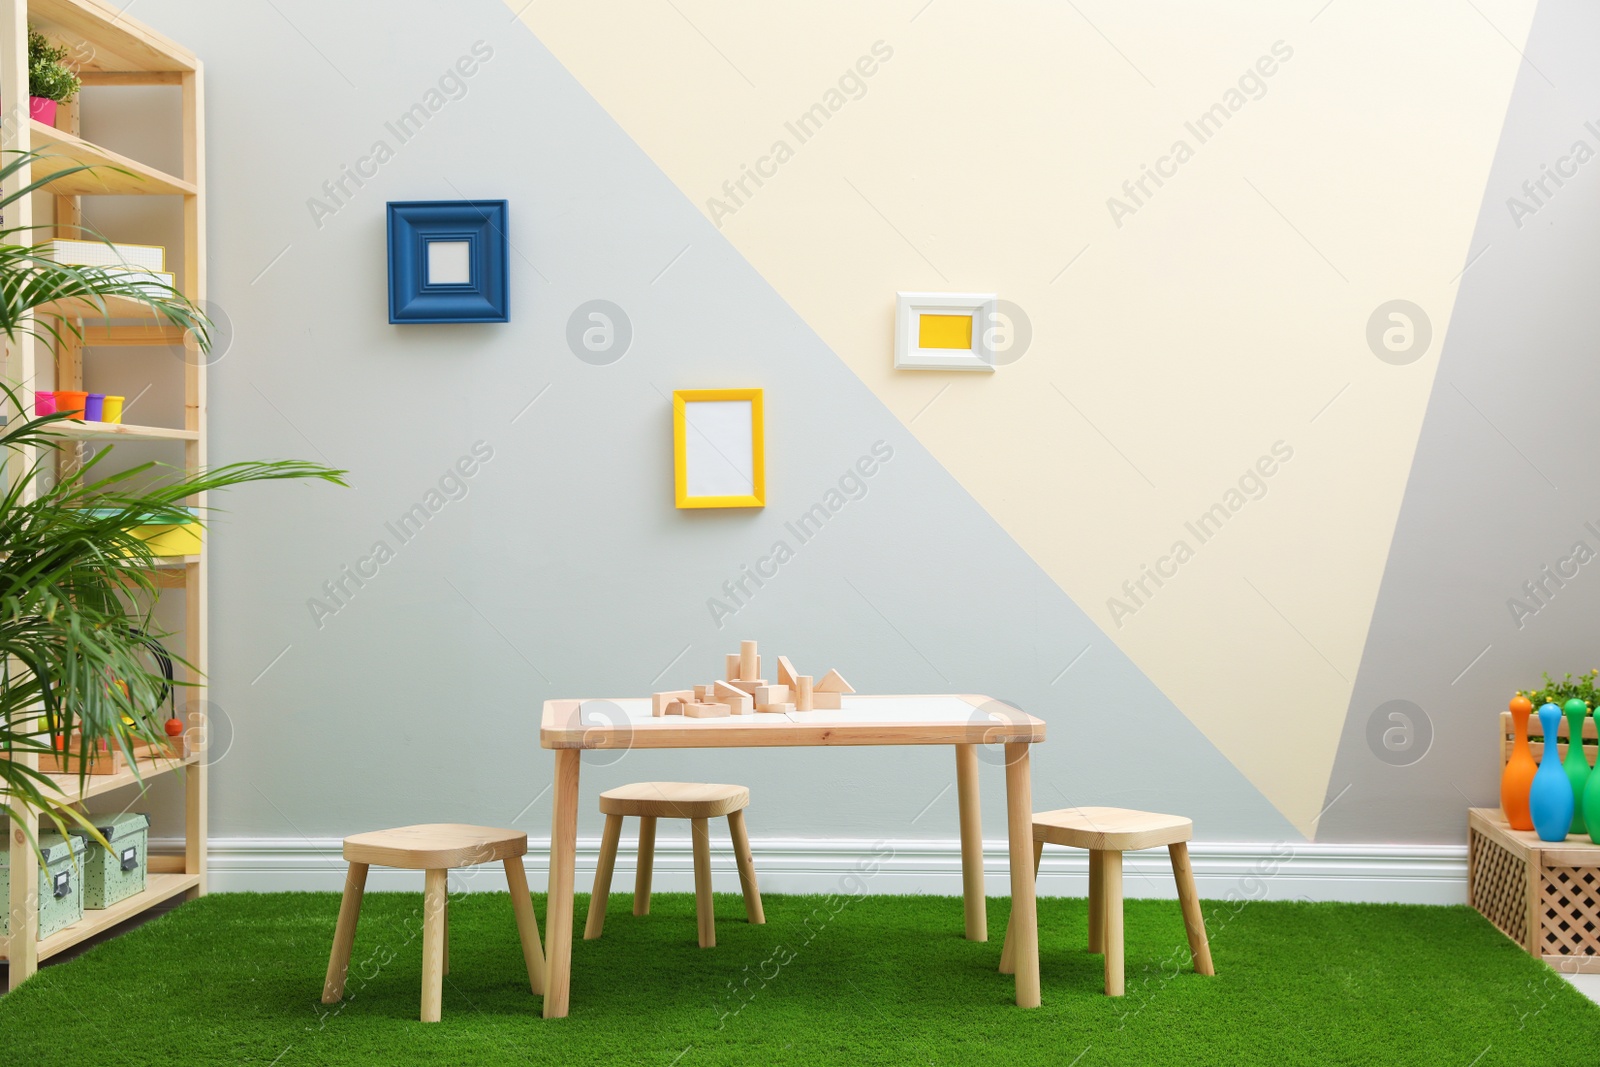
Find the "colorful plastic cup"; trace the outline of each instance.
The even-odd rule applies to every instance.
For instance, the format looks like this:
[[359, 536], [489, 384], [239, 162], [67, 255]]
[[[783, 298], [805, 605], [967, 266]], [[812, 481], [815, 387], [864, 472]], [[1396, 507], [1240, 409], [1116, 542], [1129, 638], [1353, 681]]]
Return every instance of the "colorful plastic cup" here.
[[98, 393], [89, 393], [86, 398], [83, 417], [86, 421], [103, 422], [103, 408], [106, 394]]
[[103, 403], [102, 418], [105, 423], [121, 423], [125, 397], [118, 395], [105, 395]]
[[54, 393], [57, 413], [67, 413], [77, 420], [82, 421], [84, 417], [84, 408], [87, 401], [88, 393], [84, 391], [66, 391], [58, 390]]
[[56, 399], [53, 391], [35, 391], [35, 416], [43, 416], [52, 414], [56, 412]]

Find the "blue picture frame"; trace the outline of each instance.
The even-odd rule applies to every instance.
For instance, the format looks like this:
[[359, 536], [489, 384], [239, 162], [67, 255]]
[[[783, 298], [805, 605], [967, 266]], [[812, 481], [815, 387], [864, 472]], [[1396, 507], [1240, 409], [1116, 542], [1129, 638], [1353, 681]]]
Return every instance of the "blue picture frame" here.
[[[455, 201], [404, 201], [387, 203], [389, 318], [391, 324], [509, 322], [507, 200], [459, 200]], [[435, 242], [466, 243], [467, 280], [429, 281], [429, 245]]]

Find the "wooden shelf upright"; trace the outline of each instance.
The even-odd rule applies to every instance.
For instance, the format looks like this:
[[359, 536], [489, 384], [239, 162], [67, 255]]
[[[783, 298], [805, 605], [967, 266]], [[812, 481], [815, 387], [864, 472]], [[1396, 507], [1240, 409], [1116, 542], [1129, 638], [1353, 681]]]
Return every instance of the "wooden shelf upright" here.
[[[21, 169], [6, 181], [7, 194], [79, 162], [107, 169], [67, 175], [46, 187], [54, 202], [54, 225], [70, 227], [82, 222], [80, 195], [178, 196], [182, 198], [182, 265], [177, 288], [198, 305], [205, 297], [206, 266], [202, 65], [193, 53], [133, 20], [103, 0], [0, 0], [0, 104], [4, 109], [1, 147], [8, 151], [33, 150], [53, 157]], [[87, 912], [83, 920], [41, 941], [38, 937], [37, 859], [19, 826], [7, 826], [11, 930], [0, 942], [12, 989], [35, 972], [40, 961], [176, 895], [198, 896], [206, 891], [207, 778], [204, 719], [191, 712], [189, 735], [198, 749], [188, 760], [142, 760], [139, 773], [147, 790], [179, 777], [184, 791], [185, 834], [183, 855], [152, 855], [147, 891], [105, 910]], [[28, 118], [27, 36], [30, 25], [55, 43], [69, 44], [85, 87], [175, 85], [182, 97], [182, 173], [170, 175], [79, 137], [79, 103], [60, 105], [55, 128]], [[42, 361], [53, 361], [56, 388], [83, 389], [83, 346], [182, 344], [182, 332], [152, 322], [148, 311], [109, 300], [105, 311], [80, 305], [39, 308], [36, 313], [80, 322], [84, 338], [52, 345], [27, 337], [6, 345], [5, 374], [14, 391], [31, 400]], [[198, 358], [184, 359], [183, 427], [79, 425], [61, 450], [77, 449], [83, 439], [181, 441], [187, 470], [202, 468], [206, 461], [206, 368]], [[175, 559], [162, 569], [162, 587], [183, 587], [183, 654], [196, 670], [187, 680], [198, 684], [207, 667], [207, 552]], [[59, 806], [77, 805], [110, 788], [136, 783], [127, 772], [111, 783], [90, 777], [81, 792], [76, 776], [58, 776]], [[29, 197], [6, 208], [5, 227], [35, 225]], [[10, 478], [20, 478], [27, 457], [11, 458]], [[33, 232], [32, 243], [51, 237], [48, 228]]]

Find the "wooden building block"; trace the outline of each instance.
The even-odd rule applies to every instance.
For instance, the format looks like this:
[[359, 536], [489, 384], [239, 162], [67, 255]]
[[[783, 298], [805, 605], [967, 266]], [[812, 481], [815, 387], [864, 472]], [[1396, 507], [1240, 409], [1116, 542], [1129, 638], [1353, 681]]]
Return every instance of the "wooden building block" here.
[[753, 711], [754, 703], [750, 694], [727, 683], [719, 681], [714, 684], [714, 692], [711, 698], [714, 702], [722, 703], [729, 706], [733, 714], [738, 715], [749, 714]]
[[694, 698], [696, 702], [705, 703], [712, 702], [712, 686], [706, 685], [696, 685], [694, 688]]
[[674, 700], [667, 703], [664, 710], [664, 715], [671, 716], [675, 715], [680, 716], [684, 715], [686, 703], [684, 700]]
[[841, 675], [835, 670], [830, 669], [820, 682], [815, 683], [814, 690], [818, 692], [852, 693], [856, 692]]
[[666, 708], [671, 702], [689, 700], [694, 694], [689, 690], [676, 690], [659, 692], [652, 694], [652, 712], [654, 716], [659, 717], [667, 713]]
[[756, 689], [764, 687], [768, 685], [767, 680], [759, 678], [752, 680], [734, 680], [729, 684], [742, 691], [753, 695]]
[[787, 657], [779, 655], [777, 659], [777, 680], [778, 684], [786, 685], [792, 688], [795, 687], [797, 675], [792, 664]]
[[770, 685], [756, 688], [752, 695], [757, 706], [787, 702], [791, 699], [791, 689], [786, 685]]
[[737, 653], [726, 654], [725, 679], [730, 682], [736, 680], [740, 677], [740, 662], [741, 656]]
[[747, 681], [756, 679], [760, 673], [760, 667], [756, 641], [748, 640], [740, 642], [740, 662], [739, 679]]
[[756, 710], [761, 713], [784, 714], [795, 711], [795, 705], [791, 702], [782, 702], [757, 706]]
[[732, 713], [728, 705], [720, 703], [706, 703], [692, 702], [684, 704], [683, 713], [686, 717], [699, 718], [706, 718], [727, 717]]
[[812, 710], [840, 710], [842, 706], [841, 700], [842, 694], [835, 692], [820, 691], [814, 688], [812, 695]]
[[795, 703], [797, 711], [806, 712], [814, 709], [813, 677], [808, 675], [802, 675], [795, 678]]

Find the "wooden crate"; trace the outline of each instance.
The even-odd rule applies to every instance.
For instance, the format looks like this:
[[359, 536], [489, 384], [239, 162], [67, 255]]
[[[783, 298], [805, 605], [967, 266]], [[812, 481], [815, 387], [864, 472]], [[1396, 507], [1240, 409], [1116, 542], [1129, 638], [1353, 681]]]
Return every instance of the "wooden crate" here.
[[1511, 830], [1499, 808], [1469, 808], [1468, 902], [1522, 948], [1565, 973], [1600, 973], [1600, 848], [1585, 837], [1571, 836], [1564, 842], [1542, 842], [1535, 832]]
[[[1534, 832], [1511, 830], [1500, 807], [1469, 809], [1469, 903], [1523, 949], [1568, 973], [1600, 973], [1600, 847], [1583, 836], [1571, 835], [1563, 842], [1542, 842]], [[1593, 717], [1586, 717], [1582, 728], [1585, 756], [1593, 766], [1600, 752], [1600, 737]], [[1500, 712], [1499, 748], [1503, 768], [1515, 742], [1511, 712]], [[1536, 761], [1543, 759], [1543, 728], [1535, 713], [1528, 723], [1530, 748]], [[1569, 739], [1568, 724], [1563, 716], [1557, 734], [1558, 758], [1565, 760]]]
[[[1514, 734], [1512, 717], [1509, 711], [1501, 711], [1500, 716], [1500, 752], [1502, 769], [1508, 760], [1514, 743]], [[1600, 738], [1593, 716], [1586, 716], [1583, 726], [1583, 737], [1586, 756], [1592, 767], [1600, 750]], [[1543, 747], [1543, 727], [1535, 713], [1530, 716], [1528, 725], [1530, 748], [1535, 761], [1542, 759]], [[1559, 723], [1558, 736], [1558, 758], [1565, 759], [1567, 749], [1568, 729], [1567, 721], [1564, 716]]]

